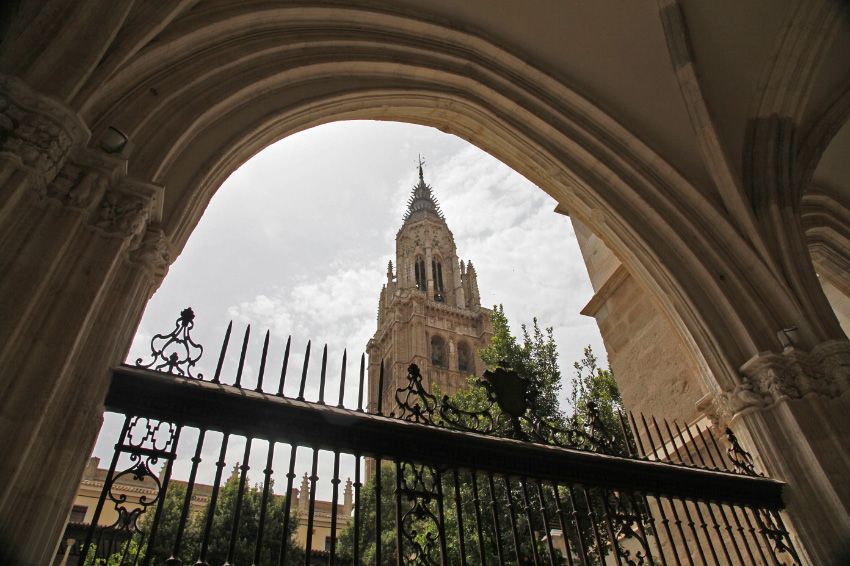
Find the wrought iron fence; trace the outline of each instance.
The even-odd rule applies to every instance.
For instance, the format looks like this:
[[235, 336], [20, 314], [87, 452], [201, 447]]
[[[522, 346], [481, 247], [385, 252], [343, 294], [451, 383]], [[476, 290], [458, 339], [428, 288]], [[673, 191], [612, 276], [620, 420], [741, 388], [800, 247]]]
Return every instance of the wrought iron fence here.
[[[439, 399], [424, 389], [419, 368], [411, 364], [406, 387], [397, 389], [391, 415], [363, 411], [364, 360], [361, 356], [356, 407], [345, 407], [347, 357], [343, 355], [337, 404], [326, 402], [327, 346], [323, 351], [317, 400], [305, 400], [311, 346], [308, 342], [296, 398], [283, 395], [292, 341], [287, 341], [279, 382], [268, 389], [265, 379], [269, 334], [265, 338], [255, 388], [242, 387], [249, 333], [245, 333], [234, 380], [221, 379], [232, 328], [228, 327], [213, 378], [191, 375], [202, 351], [189, 335], [195, 315], [187, 308], [171, 334], [154, 336], [151, 362], [115, 368], [105, 407], [126, 416], [91, 524], [79, 555], [79, 564], [270, 564], [523, 565], [647, 565], [796, 564], [801, 563], [782, 520], [781, 482], [761, 476], [730, 430], [720, 438], [708, 428], [620, 413], [606, 423], [591, 403], [586, 414], [568, 421], [538, 416], [533, 384], [505, 368], [485, 373], [478, 405], [460, 406], [447, 396]], [[321, 520], [329, 529], [325, 554], [294, 549], [296, 523], [304, 522], [305, 549], [311, 549]], [[306, 458], [310, 469], [305, 481], [310, 496], [298, 502], [304, 521], [292, 512], [297, 464]], [[191, 455], [187, 481], [171, 481], [179, 447]], [[115, 487], [129, 479], [152, 488], [153, 496], [129, 497]], [[260, 484], [251, 489], [247, 473], [259, 450], [265, 463]], [[341, 468], [354, 475], [350, 505], [340, 504]], [[215, 468], [214, 479], [198, 502], [198, 473], [205, 466]], [[241, 448], [233, 474], [223, 486], [225, 470], [234, 444]], [[113, 507], [118, 518], [108, 527], [98, 527], [102, 513]], [[330, 492], [330, 503], [319, 510], [318, 490]], [[275, 496], [274, 478], [286, 487]], [[319, 477], [320, 459], [330, 472]], [[115, 531], [124, 531], [129, 540], [115, 539]], [[181, 438], [190, 439], [188, 449], [180, 446]], [[110, 532], [118, 545], [107, 545]]]

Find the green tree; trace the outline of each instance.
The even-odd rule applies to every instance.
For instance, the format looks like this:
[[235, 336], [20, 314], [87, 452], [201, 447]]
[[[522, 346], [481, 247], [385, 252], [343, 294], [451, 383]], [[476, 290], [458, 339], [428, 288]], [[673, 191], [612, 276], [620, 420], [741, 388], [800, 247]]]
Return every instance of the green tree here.
[[[240, 479], [235, 469], [220, 491], [210, 534], [210, 540], [207, 562], [211, 564], [223, 564], [227, 562], [238, 495]], [[246, 565], [252, 564], [259, 531], [259, 519], [262, 501], [262, 488], [259, 484], [251, 487], [246, 486], [243, 496], [235, 547], [231, 564]], [[283, 535], [283, 525], [285, 514], [285, 497], [270, 497], [268, 501], [261, 552], [261, 563], [268, 564], [279, 557]], [[291, 511], [290, 518], [286, 560], [284, 564], [296, 564], [303, 560], [303, 551], [295, 545], [294, 535], [298, 522], [297, 512]], [[205, 525], [207, 509], [200, 524]]]
[[623, 410], [622, 398], [610, 365], [605, 369], [599, 367], [597, 359], [589, 344], [584, 350], [584, 358], [574, 363], [576, 374], [573, 380], [570, 402], [573, 408], [573, 421], [581, 426], [587, 423], [589, 407], [592, 403], [598, 413], [598, 418], [605, 430], [609, 432], [614, 454], [626, 456], [631, 448], [631, 453], [636, 453], [636, 445], [629, 428], [625, 427], [626, 437], [624, 437], [619, 412]]
[[595, 402], [601, 417], [606, 424], [620, 424], [616, 412], [623, 409], [622, 399], [610, 365], [605, 369], [598, 367], [598, 360], [589, 344], [584, 350], [584, 358], [574, 363], [576, 375], [572, 383], [571, 404], [577, 417], [583, 418], [587, 411], [589, 401]]
[[[488, 347], [480, 350], [479, 355], [486, 366], [491, 370], [500, 367], [511, 369], [521, 376], [529, 380], [537, 395], [536, 404], [536, 416], [558, 422], [563, 416], [559, 408], [558, 395], [562, 387], [557, 348], [551, 326], [541, 331], [536, 316], [533, 320], [533, 328], [531, 334], [525, 324], [521, 325], [522, 333], [521, 342], [511, 334], [510, 326], [502, 305], [494, 306], [491, 318], [494, 329], [494, 335]], [[465, 402], [471, 399], [459, 398], [458, 402]]]

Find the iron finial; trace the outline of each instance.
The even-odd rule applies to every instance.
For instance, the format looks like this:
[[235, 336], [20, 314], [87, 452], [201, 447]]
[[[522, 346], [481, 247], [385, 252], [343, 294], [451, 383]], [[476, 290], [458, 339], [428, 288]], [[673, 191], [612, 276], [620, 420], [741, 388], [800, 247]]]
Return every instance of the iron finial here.
[[[151, 351], [152, 361], [145, 365], [142, 358], [138, 358], [135, 365], [142, 368], [149, 369], [160, 361], [153, 369], [158, 372], [164, 370], [168, 373], [176, 373], [181, 376], [186, 375], [193, 378], [202, 379], [204, 375], [193, 376], [191, 371], [203, 353], [203, 347], [192, 340], [190, 332], [194, 325], [195, 314], [191, 308], [185, 308], [180, 314], [175, 324], [175, 328], [170, 334], [156, 334], [151, 341]], [[185, 365], [186, 371], [181, 368]], [[197, 351], [197, 355], [193, 354]]]

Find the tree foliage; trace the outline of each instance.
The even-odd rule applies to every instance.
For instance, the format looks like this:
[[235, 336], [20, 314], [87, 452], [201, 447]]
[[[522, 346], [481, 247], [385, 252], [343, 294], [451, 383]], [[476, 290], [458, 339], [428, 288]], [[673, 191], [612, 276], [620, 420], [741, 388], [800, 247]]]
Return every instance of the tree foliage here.
[[584, 418], [588, 408], [588, 402], [593, 401], [600, 412], [600, 416], [606, 425], [618, 425], [619, 419], [616, 412], [623, 409], [622, 399], [610, 365], [605, 369], [598, 367], [598, 361], [590, 345], [584, 348], [584, 358], [574, 363], [576, 375], [572, 382], [571, 403], [575, 415], [580, 418]]
[[559, 407], [558, 396], [561, 390], [561, 373], [558, 363], [558, 354], [552, 326], [541, 331], [536, 316], [533, 320], [533, 327], [531, 333], [525, 324], [521, 325], [522, 333], [521, 342], [511, 334], [510, 326], [502, 305], [494, 306], [491, 318], [494, 329], [494, 335], [488, 347], [480, 350], [479, 355], [486, 366], [491, 370], [500, 367], [511, 369], [521, 376], [529, 380], [538, 395], [535, 401], [537, 416], [553, 421], [558, 421], [563, 417]]
[[[395, 553], [396, 537], [395, 504], [393, 493], [395, 482], [395, 465], [391, 463], [384, 463], [379, 470], [381, 483], [381, 524], [380, 528], [381, 556], [380, 566], [392, 566], [396, 564]], [[359, 556], [362, 564], [377, 564], [376, 555], [377, 526], [376, 521], [376, 500], [378, 472], [360, 489], [359, 542]], [[339, 552], [348, 557], [353, 557], [355, 536], [354, 521], [350, 521], [345, 529], [339, 534]]]

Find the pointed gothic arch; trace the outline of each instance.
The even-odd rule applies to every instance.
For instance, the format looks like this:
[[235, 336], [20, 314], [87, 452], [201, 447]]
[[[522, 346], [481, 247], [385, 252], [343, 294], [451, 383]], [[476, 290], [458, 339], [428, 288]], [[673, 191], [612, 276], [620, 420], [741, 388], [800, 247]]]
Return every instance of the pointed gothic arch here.
[[449, 368], [449, 355], [447, 342], [443, 337], [438, 334], [433, 334], [430, 338], [430, 360], [432, 367], [441, 368]]
[[[42, 10], [38, 2], [16, 2], [10, 18], [4, 18], [0, 58], [4, 99], [3, 195], [0, 204], [0, 241], [4, 241], [2, 309], [10, 315], [0, 334], [0, 360], [10, 380], [3, 401], [0, 518], [16, 517], [10, 533], [26, 549], [44, 549], [41, 532], [56, 529], [56, 498], [26, 499], [47, 470], [70, 469], [57, 479], [58, 500], [76, 481], [98, 421], [109, 366], [122, 358], [147, 300], [191, 233], [213, 193], [231, 172], [266, 145], [287, 135], [328, 121], [359, 118], [407, 121], [436, 127], [470, 140], [539, 185], [604, 240], [660, 308], [699, 365], [701, 384], [714, 398], [717, 412], [755, 422], [759, 413], [804, 393], [774, 389], [770, 376], [789, 375], [789, 355], [778, 351], [776, 331], [798, 325], [799, 347], [815, 372], [846, 386], [848, 345], [813, 281], [812, 266], [798, 260], [806, 248], [799, 231], [787, 238], [785, 225], [801, 222], [793, 209], [780, 221], [769, 214], [773, 200], [730, 199], [723, 189], [744, 184], [731, 160], [699, 90], [685, 17], [700, 8], [680, 3], [637, 3], [621, 10], [647, 28], [647, 42], [656, 47], [656, 28], [667, 33], [666, 70], [677, 80], [698, 138], [698, 164], [671, 157], [674, 140], [655, 150], [659, 136], [628, 107], [592, 103], [598, 93], [631, 92], [623, 83], [581, 89], [582, 69], [519, 47], [511, 28], [483, 30], [459, 12], [433, 13], [374, 5], [178, 2], [140, 8], [132, 3], [95, 0]], [[747, 162], [747, 185], [783, 186], [772, 165], [788, 165], [794, 122], [827, 55], [830, 29], [846, 31], [844, 6], [825, 0], [806, 0], [793, 6], [789, 36], [752, 34], [762, 44], [802, 45], [803, 52], [778, 50], [762, 92], [769, 98], [797, 84], [787, 99], [761, 106], [782, 116], [739, 115], [763, 120], [750, 129], [749, 148], [767, 150]], [[143, 203], [134, 222], [107, 223], [100, 233], [88, 227], [97, 203], [69, 207], [53, 179], [80, 181], [71, 168], [96, 173], [105, 190]], [[110, 126], [127, 133], [135, 147], [129, 159], [98, 149]], [[753, 428], [753, 442], [773, 451], [781, 443], [771, 430], [786, 430], [787, 422], [778, 417]], [[765, 241], [790, 241], [793, 261], [778, 261]], [[21, 514], [45, 518], [46, 529], [27, 529]], [[74, 433], [66, 446], [42, 441], [60, 431]], [[758, 227], [746, 217], [761, 204], [767, 213]], [[699, 174], [703, 164], [717, 176], [715, 185]], [[806, 438], [806, 429], [797, 423], [792, 434]], [[721, 28], [742, 19], [721, 17]]]

